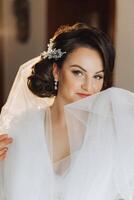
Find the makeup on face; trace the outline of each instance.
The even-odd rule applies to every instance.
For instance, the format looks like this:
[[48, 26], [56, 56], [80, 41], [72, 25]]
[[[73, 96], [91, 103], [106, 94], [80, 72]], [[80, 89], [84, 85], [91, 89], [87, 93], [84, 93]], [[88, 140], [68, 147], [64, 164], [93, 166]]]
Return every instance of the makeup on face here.
[[68, 55], [68, 56], [63, 65], [60, 71], [59, 76], [59, 83], [58, 94], [66, 103], [70, 103], [94, 94], [98, 92], [102, 89], [104, 76], [103, 63], [101, 58], [97, 51], [87, 48], [78, 48]]

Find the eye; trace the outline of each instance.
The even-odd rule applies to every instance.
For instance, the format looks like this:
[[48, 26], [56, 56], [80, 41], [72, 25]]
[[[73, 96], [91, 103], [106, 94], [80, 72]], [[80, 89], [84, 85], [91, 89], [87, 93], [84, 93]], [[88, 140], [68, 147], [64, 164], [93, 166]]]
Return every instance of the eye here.
[[83, 72], [79, 70], [73, 70], [72, 73], [76, 76], [83, 76]]
[[97, 74], [98, 75], [94, 75], [94, 77], [96, 80], [100, 80], [104, 78], [104, 76], [103, 75]]

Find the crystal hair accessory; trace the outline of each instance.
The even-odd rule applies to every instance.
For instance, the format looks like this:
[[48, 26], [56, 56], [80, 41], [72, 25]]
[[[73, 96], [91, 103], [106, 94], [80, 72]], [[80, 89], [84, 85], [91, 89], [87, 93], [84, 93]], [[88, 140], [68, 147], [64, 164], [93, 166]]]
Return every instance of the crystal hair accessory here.
[[50, 43], [48, 45], [48, 50], [47, 51], [43, 51], [41, 54], [41, 58], [44, 59], [47, 57], [49, 59], [53, 59], [57, 60], [63, 56], [63, 54], [66, 54], [66, 52], [62, 52], [62, 51], [63, 50], [59, 49], [54, 48], [53, 50], [53, 44], [54, 44], [52, 39], [50, 39]]

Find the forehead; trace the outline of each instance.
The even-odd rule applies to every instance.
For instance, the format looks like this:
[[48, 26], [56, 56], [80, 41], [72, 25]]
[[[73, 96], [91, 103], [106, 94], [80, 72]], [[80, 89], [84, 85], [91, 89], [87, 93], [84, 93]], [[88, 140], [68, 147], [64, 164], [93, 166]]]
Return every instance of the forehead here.
[[68, 67], [73, 65], [77, 65], [82, 67], [86, 70], [88, 71], [89, 70], [102, 70], [103, 68], [103, 62], [101, 57], [97, 51], [96, 50], [84, 47], [80, 47], [80, 48], [75, 49], [73, 52], [68, 55], [64, 63], [64, 66]]

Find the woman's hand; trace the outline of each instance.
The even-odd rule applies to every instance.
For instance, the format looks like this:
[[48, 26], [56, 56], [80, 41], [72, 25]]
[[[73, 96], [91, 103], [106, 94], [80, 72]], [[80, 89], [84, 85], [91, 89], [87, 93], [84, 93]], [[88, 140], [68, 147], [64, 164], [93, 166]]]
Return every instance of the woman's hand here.
[[12, 143], [13, 141], [13, 139], [12, 138], [7, 135], [9, 134], [1, 134], [0, 137], [0, 160], [4, 160], [6, 157], [6, 156], [8, 149], [8, 145]]

